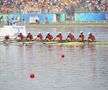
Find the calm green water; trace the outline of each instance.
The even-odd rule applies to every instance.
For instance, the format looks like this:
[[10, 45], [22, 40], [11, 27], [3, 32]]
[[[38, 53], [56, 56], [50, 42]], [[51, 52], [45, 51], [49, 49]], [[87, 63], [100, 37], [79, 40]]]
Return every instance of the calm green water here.
[[[32, 44], [34, 45], [24, 45], [13, 44], [9, 45], [0, 45], [0, 90], [108, 90], [108, 47], [107, 45], [85, 46], [68, 46], [40, 45]], [[63, 30], [56, 28], [38, 28], [35, 30], [31, 29], [31, 33], [37, 33], [40, 29], [45, 36], [45, 32], [49, 31], [51, 32], [52, 30], [53, 35], [59, 31], [61, 31], [65, 34], [64, 36], [66, 36], [65, 31], [66, 32], [71, 31], [77, 36], [79, 31], [82, 30], [86, 33], [93, 31], [95, 35], [96, 34], [98, 40], [108, 41], [108, 38], [105, 36], [108, 36], [108, 30], [107, 28], [103, 28], [99, 29], [95, 28], [88, 29], [84, 28], [75, 28], [70, 29], [70, 27], [62, 31]], [[34, 72], [35, 78], [31, 79], [29, 75]], [[62, 54], [64, 54], [64, 58], [61, 57]], [[43, 30], [46, 29], [46, 31]]]

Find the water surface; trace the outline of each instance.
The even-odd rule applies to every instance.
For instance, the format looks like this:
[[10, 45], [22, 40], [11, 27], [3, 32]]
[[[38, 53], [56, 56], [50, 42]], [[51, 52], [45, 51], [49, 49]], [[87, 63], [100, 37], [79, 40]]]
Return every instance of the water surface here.
[[[108, 46], [106, 45], [98, 45], [92, 46], [94, 45], [87, 46], [89, 45], [83, 46], [64, 46], [44, 45], [37, 45], [35, 44], [31, 45], [26, 45], [13, 44], [9, 45], [0, 45], [0, 90], [108, 90]], [[66, 36], [66, 32], [70, 31], [74, 33], [77, 37], [80, 31], [84, 31], [85, 34], [89, 32], [93, 32], [97, 37], [97, 40], [108, 41], [108, 38], [105, 36], [108, 36], [108, 29], [106, 28], [72, 28], [69, 27], [65, 28], [36, 28], [36, 30], [32, 29], [31, 31], [29, 30], [32, 34], [36, 35], [40, 29], [45, 36], [45, 32], [49, 31], [50, 32], [54, 35], [60, 31], [62, 32], [64, 37]], [[32, 79], [29, 77], [30, 73], [34, 73], [36, 78]], [[64, 54], [64, 58], [61, 57], [62, 54]]]

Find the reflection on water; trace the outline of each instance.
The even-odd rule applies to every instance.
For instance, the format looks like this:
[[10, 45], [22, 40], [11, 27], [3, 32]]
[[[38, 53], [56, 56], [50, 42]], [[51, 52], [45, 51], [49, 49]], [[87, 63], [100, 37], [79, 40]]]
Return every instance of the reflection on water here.
[[[108, 47], [107, 45], [103, 46], [95, 45], [70, 46], [66, 46], [60, 45], [62, 46], [46, 45], [35, 45], [37, 44], [23, 45], [12, 44], [10, 45], [0, 45], [0, 90], [108, 90]], [[51, 32], [54, 36], [60, 31], [63, 33], [64, 39], [66, 36], [68, 31], [70, 31], [74, 33], [75, 37], [77, 37], [79, 32], [83, 30], [87, 39], [87, 36], [88, 32], [92, 32], [96, 35], [96, 39], [99, 41], [108, 41], [108, 28], [78, 28], [66, 27], [62, 27], [60, 28], [36, 28], [36, 30], [33, 29], [35, 28], [29, 29], [28, 30], [34, 35], [35, 35], [40, 31], [41, 31], [45, 37], [45, 35], [47, 31]], [[35, 74], [35, 78], [34, 79], [30, 79], [29, 74], [30, 76], [30, 72]], [[62, 54], [64, 54], [64, 58], [61, 57]]]
[[[22, 45], [10, 45], [6, 46], [4, 45], [0, 45], [0, 90], [73, 90], [107, 90], [108, 88], [108, 57], [107, 55], [108, 51], [108, 47], [106, 46], [90, 46], [84, 45], [86, 46], [64, 46], [44, 45], [37, 45], [33, 44], [35, 45], [26, 45], [28, 46]], [[29, 74], [33, 72], [36, 76], [33, 80], [29, 78]], [[64, 58], [61, 57], [61, 54], [64, 54]]]

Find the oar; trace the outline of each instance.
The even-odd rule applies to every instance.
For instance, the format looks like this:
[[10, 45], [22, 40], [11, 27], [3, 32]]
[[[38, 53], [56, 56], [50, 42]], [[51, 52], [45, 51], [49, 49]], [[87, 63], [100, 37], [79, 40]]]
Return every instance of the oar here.
[[0, 41], [0, 43], [3, 43], [3, 41]]

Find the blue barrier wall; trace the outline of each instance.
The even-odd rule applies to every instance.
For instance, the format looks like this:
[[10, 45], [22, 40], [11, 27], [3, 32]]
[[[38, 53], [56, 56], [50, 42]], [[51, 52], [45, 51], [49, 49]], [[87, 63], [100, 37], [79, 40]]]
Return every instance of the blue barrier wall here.
[[[40, 23], [44, 23], [46, 17], [47, 17], [49, 22], [53, 22], [54, 20], [54, 16], [53, 18], [54, 14], [10, 14], [6, 15], [8, 14], [4, 15], [6, 14], [1, 14], [0, 17], [4, 16], [3, 17], [5, 22], [7, 21], [7, 18], [11, 18], [9, 19], [14, 18], [16, 20], [19, 16], [22, 20], [23, 18], [25, 22], [28, 23], [29, 23], [30, 17], [33, 17], [38, 16], [39, 18]], [[108, 12], [106, 13], [75, 13], [74, 17], [75, 15], [75, 21], [103, 21], [108, 20]], [[65, 14], [61, 15], [60, 13], [60, 22], [65, 22]]]
[[42, 23], [44, 22], [46, 17], [47, 17], [47, 18], [49, 22], [53, 22], [53, 14], [9, 14], [8, 17], [10, 18], [14, 18], [15, 20], [18, 16], [19, 17], [25, 20], [25, 22], [29, 22], [30, 17], [33, 17], [38, 16], [39, 17], [39, 21]]
[[75, 21], [99, 21], [108, 20], [108, 12], [106, 13], [75, 13]]

